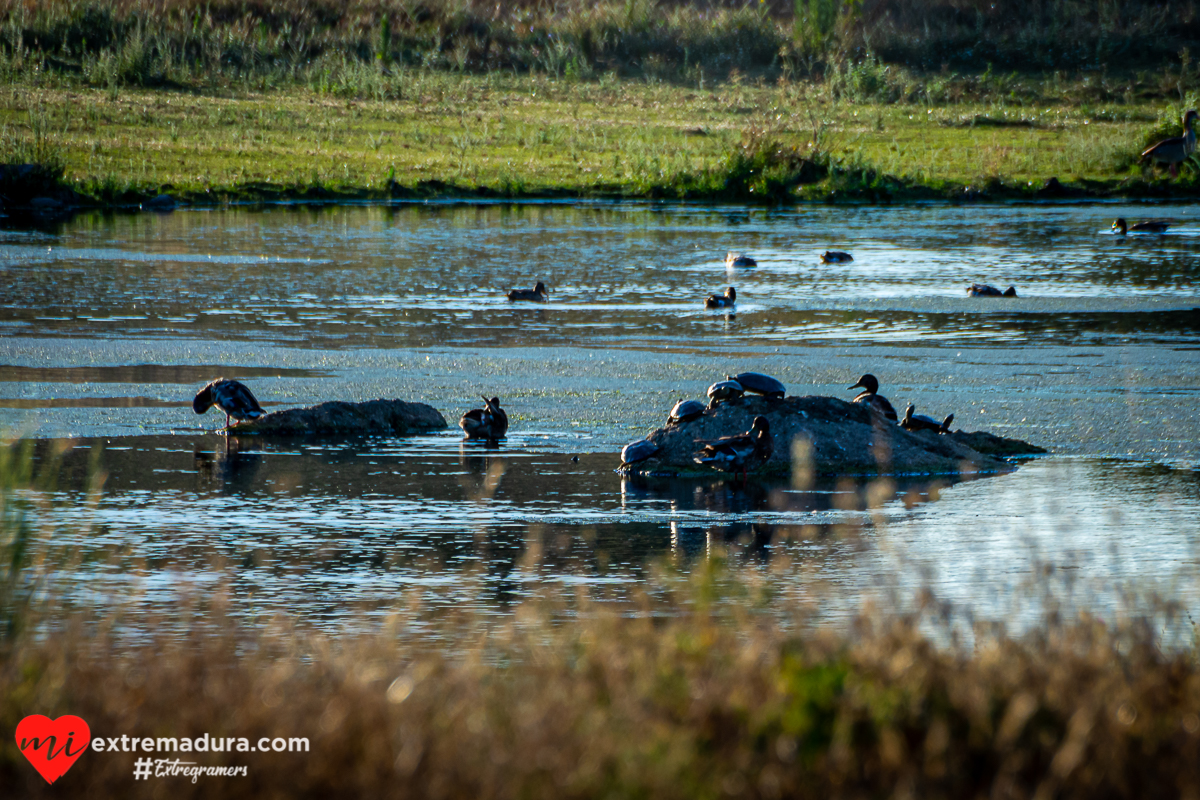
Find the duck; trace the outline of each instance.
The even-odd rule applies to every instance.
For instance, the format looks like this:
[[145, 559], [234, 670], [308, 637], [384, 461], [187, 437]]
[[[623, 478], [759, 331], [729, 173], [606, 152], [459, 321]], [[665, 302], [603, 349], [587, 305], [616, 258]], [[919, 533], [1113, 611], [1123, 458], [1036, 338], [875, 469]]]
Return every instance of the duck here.
[[734, 307], [736, 299], [736, 289], [730, 285], [725, 291], [724, 295], [719, 295], [713, 294], [709, 295], [705, 301], [705, 308], [710, 309], [717, 309]]
[[882, 414], [885, 418], [894, 422], [899, 420], [896, 411], [887, 399], [878, 393], [879, 383], [876, 377], [871, 374], [863, 374], [856, 383], [848, 389], [861, 388], [865, 389], [850, 402], [865, 404]]
[[538, 280], [533, 289], [512, 289], [506, 294], [508, 301], [522, 301], [545, 302], [548, 298], [548, 291], [544, 283]]
[[914, 414], [915, 407], [911, 402], [906, 408], [905, 416], [900, 422], [900, 426], [908, 431], [931, 430], [938, 433], [948, 433], [950, 426], [954, 419], [954, 414], [949, 415], [940, 423], [928, 416]]
[[754, 258], [735, 252], [729, 251], [726, 256], [725, 261], [727, 268], [742, 267], [753, 267], [757, 266], [757, 262]]
[[1124, 236], [1129, 232], [1163, 233], [1170, 227], [1170, 221], [1157, 219], [1128, 224], [1125, 218], [1117, 218], [1112, 224], [1111, 229], [1115, 234]]
[[460, 419], [459, 424], [467, 438], [495, 440], [505, 437], [508, 426], [508, 418], [506, 412], [501, 408], [499, 399], [495, 397], [490, 399], [480, 396], [486, 406], [481, 409], [473, 409], [464, 413]]
[[820, 259], [821, 263], [829, 264], [832, 263], [848, 263], [854, 260], [851, 254], [843, 251], [828, 250], [821, 254]]
[[1178, 165], [1184, 162], [1196, 149], [1196, 134], [1191, 126], [1200, 115], [1195, 109], [1187, 111], [1183, 117], [1183, 132], [1181, 136], [1165, 139], [1151, 146], [1141, 153], [1139, 163], [1152, 162], [1167, 165], [1172, 178], [1177, 177], [1178, 173]]
[[195, 395], [192, 406], [195, 414], [204, 414], [215, 405], [226, 414], [226, 428], [231, 427], [231, 417], [239, 421], [258, 419], [266, 413], [247, 386], [236, 380], [221, 378], [217, 378], [207, 384]]
[[966, 291], [967, 295], [971, 297], [1017, 297], [1017, 293], [1014, 286], [1010, 286], [1006, 289], [1002, 291], [992, 286], [985, 284], [972, 284]]
[[705, 442], [703, 450], [693, 458], [695, 463], [720, 469], [733, 473], [741, 471], [745, 480], [749, 469], [758, 467], [766, 463], [773, 453], [773, 443], [768, 420], [762, 416], [756, 416], [752, 423], [751, 429], [745, 433]]

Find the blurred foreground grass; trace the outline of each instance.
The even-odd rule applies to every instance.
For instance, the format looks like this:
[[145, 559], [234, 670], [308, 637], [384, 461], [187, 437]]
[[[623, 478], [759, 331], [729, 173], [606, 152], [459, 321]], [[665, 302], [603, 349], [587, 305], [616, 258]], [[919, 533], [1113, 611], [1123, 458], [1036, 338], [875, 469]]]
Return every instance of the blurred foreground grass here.
[[1050, 614], [1027, 634], [1010, 637], [999, 624], [974, 624], [928, 595], [890, 607], [864, 607], [849, 624], [822, 624], [817, 609], [782, 593], [766, 571], [726, 569], [718, 559], [685, 577], [662, 573], [629, 599], [602, 602], [552, 587], [501, 615], [399, 599], [393, 613], [340, 632], [321, 631], [299, 616], [254, 620], [230, 616], [222, 596], [203, 596], [124, 626], [121, 597], [72, 609], [71, 553], [54, 552], [52, 532], [38, 529], [32, 503], [45, 502], [57, 471], [53, 459], [35, 476], [26, 446], [3, 452], [3, 612], [14, 622], [0, 636], [0, 727], [9, 732], [28, 714], [79, 715], [99, 737], [306, 737], [309, 752], [155, 754], [213, 766], [247, 765], [247, 776], [132, 779], [135, 753], [87, 752], [53, 788], [25, 762], [10, 734], [0, 741], [0, 782], [7, 796], [419, 797], [550, 798], [575, 797], [1190, 797], [1200, 790], [1200, 668], [1191, 649], [1161, 646], [1163, 630], [1191, 630], [1187, 615], [1170, 602], [1147, 603], [1141, 615], [1110, 621]]

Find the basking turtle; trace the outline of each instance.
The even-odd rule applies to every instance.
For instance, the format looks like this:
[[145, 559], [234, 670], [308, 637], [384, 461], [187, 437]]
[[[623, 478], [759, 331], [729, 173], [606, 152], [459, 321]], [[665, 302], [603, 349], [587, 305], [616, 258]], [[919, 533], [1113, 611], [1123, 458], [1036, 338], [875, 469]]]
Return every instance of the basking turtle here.
[[508, 426], [508, 418], [506, 413], [500, 406], [499, 399], [495, 397], [489, 399], [482, 397], [486, 407], [479, 409], [473, 409], [464, 413], [460, 419], [459, 424], [468, 438], [494, 440], [505, 437]]
[[744, 387], [736, 380], [726, 380], [713, 384], [707, 391], [707, 395], [710, 401], [709, 408], [713, 408], [720, 402], [740, 399], [745, 391]]
[[820, 259], [821, 263], [829, 264], [832, 263], [848, 263], [853, 261], [852, 255], [843, 251], [828, 250], [821, 254]]
[[1130, 225], [1124, 218], [1117, 218], [1112, 224], [1111, 229], [1115, 234], [1123, 236], [1129, 232], [1164, 233], [1169, 227], [1171, 223], [1166, 220], [1150, 220], [1134, 223]]
[[954, 413], [947, 416], [944, 421], [940, 423], [928, 416], [914, 414], [915, 407], [911, 403], [907, 406], [904, 418], [900, 422], [900, 426], [908, 431], [931, 430], [938, 433], [948, 433], [950, 425], [954, 418]]
[[753, 267], [757, 266], [757, 262], [754, 258], [735, 252], [729, 251], [726, 256], [725, 261], [727, 268], [742, 267]]
[[513, 301], [522, 301], [545, 302], [548, 298], [548, 291], [544, 283], [539, 280], [533, 289], [512, 289], [506, 295], [508, 300]]
[[783, 399], [786, 391], [784, 384], [772, 377], [758, 373], [750, 372], [744, 372], [734, 376], [727, 376], [727, 380], [739, 383], [745, 392], [762, 395], [770, 399]]
[[709, 295], [705, 301], [705, 307], [709, 309], [731, 308], [735, 305], [736, 295], [736, 289], [730, 285], [725, 291], [724, 295], [719, 295], [713, 294]]
[[745, 433], [706, 442], [702, 452], [693, 458], [695, 463], [720, 469], [734, 473], [741, 470], [744, 479], [749, 469], [756, 468], [766, 463], [773, 453], [773, 443], [768, 420], [762, 416], [756, 416], [749, 431]]
[[240, 421], [257, 419], [266, 413], [248, 388], [237, 380], [218, 378], [208, 383], [195, 395], [192, 406], [195, 414], [203, 414], [215, 405], [226, 414], [226, 427], [230, 427], [230, 417]]
[[1017, 297], [1017, 293], [1014, 286], [1009, 286], [1006, 290], [1002, 291], [992, 286], [984, 284], [972, 284], [966, 291], [969, 297]]
[[695, 400], [680, 400], [673, 408], [669, 416], [667, 425], [679, 424], [690, 421], [697, 418], [703, 414], [706, 409], [705, 405], [699, 401]]
[[863, 374], [855, 385], [847, 388], [851, 389], [863, 387], [863, 391], [850, 402], [866, 404], [881, 414], [886, 418], [894, 422], [898, 419], [896, 411], [887, 399], [878, 393], [879, 382], [876, 377], [871, 374]]
[[625, 466], [647, 460], [658, 452], [660, 448], [647, 439], [641, 439], [627, 445], [622, 449], [621, 454], [622, 466]]

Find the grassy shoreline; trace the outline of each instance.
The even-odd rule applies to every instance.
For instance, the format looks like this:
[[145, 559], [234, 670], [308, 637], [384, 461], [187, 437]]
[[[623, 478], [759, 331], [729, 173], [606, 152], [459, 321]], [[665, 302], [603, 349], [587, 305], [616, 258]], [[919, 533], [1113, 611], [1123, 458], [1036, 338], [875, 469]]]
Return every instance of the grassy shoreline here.
[[1148, 137], [1169, 132], [1178, 108], [1158, 102], [1097, 106], [1064, 101], [1028, 107], [975, 102], [921, 106], [836, 100], [815, 83], [725, 84], [702, 89], [635, 81], [568, 82], [535, 75], [452, 75], [428, 73], [413, 77], [407, 100], [341, 99], [303, 88], [214, 94], [146, 89], [106, 90], [75, 86], [14, 85], [0, 97], [5, 163], [25, 163], [37, 151], [62, 169], [61, 185], [7, 192], [10, 208], [47, 194], [81, 206], [135, 205], [164, 192], [183, 202], [379, 200], [442, 197], [530, 199], [662, 199], [744, 202], [895, 202], [942, 199], [955, 201], [1195, 197], [1200, 195], [1197, 172], [1187, 167], [1177, 181], [1137, 169], [1136, 156]]

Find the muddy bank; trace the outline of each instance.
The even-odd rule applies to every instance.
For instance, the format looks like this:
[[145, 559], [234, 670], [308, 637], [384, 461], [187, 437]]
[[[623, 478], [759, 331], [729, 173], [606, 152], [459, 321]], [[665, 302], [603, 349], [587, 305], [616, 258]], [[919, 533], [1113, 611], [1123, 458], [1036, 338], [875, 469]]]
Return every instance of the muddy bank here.
[[657, 475], [710, 475], [713, 471], [696, 464], [692, 459], [702, 446], [697, 442], [747, 432], [755, 416], [767, 417], [773, 438], [775, 451], [759, 472], [767, 474], [791, 473], [794, 459], [803, 468], [820, 475], [931, 474], [955, 474], [999, 471], [1010, 467], [1005, 457], [1043, 453], [1043, 449], [1016, 439], [1007, 439], [982, 432], [970, 433], [959, 431], [944, 435], [928, 431], [908, 432], [862, 405], [824, 396], [790, 397], [779, 401], [751, 396], [736, 402], [723, 403], [691, 421], [659, 428], [646, 438], [660, 450], [652, 457], [626, 468], [634, 474]]
[[360, 403], [332, 401], [309, 407], [288, 409], [269, 413], [254, 421], [246, 421], [227, 429], [240, 435], [249, 434], [292, 436], [315, 435], [399, 435], [446, 428], [447, 422], [440, 412], [427, 404], [397, 400], [379, 399]]

